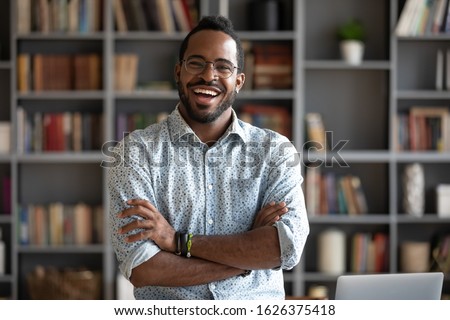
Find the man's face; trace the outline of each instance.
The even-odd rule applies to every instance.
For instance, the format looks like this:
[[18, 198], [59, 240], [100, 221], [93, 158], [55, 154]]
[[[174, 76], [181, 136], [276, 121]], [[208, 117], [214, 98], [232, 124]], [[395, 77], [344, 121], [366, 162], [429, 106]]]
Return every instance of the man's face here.
[[[201, 123], [210, 123], [215, 121], [229, 109], [235, 100], [236, 90], [240, 90], [244, 81], [244, 75], [233, 69], [232, 75], [226, 79], [220, 78], [211, 63], [207, 63], [205, 70], [196, 76], [186, 71], [184, 63], [177, 65], [175, 70], [181, 104], [187, 116], [192, 120]], [[237, 61], [236, 57], [237, 51], [235, 41], [228, 35], [219, 31], [205, 30], [192, 35], [185, 53], [183, 59], [187, 59], [191, 57], [199, 57], [208, 62], [215, 62], [221, 60], [227, 60], [237, 67]]]

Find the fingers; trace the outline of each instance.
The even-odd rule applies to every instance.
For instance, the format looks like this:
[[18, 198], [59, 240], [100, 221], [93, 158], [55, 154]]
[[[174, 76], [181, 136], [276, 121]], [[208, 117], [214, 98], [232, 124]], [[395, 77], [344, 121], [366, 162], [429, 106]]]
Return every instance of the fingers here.
[[264, 207], [262, 211], [261, 212], [261, 217], [264, 224], [268, 224], [271, 223], [278, 221], [281, 217], [283, 215], [288, 212], [288, 209], [285, 202], [275, 203], [276, 202], [271, 202], [268, 206]]
[[253, 228], [271, 225], [277, 221], [281, 219], [282, 215], [286, 214], [289, 211], [285, 202], [281, 202], [277, 203], [273, 201], [262, 208], [258, 213], [255, 219], [254, 223]]
[[128, 200], [126, 203], [132, 207], [126, 209], [122, 211], [118, 214], [118, 217], [121, 218], [129, 217], [134, 215], [138, 215], [146, 219], [150, 219], [154, 213], [158, 212], [158, 211], [149, 201], [140, 199], [131, 199], [133, 200]]

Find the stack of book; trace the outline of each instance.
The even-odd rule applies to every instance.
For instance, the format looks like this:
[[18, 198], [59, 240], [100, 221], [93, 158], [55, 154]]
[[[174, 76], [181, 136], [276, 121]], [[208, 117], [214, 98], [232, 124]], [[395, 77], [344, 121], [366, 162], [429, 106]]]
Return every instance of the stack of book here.
[[416, 36], [443, 33], [450, 33], [450, 13], [449, 0], [407, 0], [403, 8], [395, 30], [397, 36]]
[[410, 108], [408, 113], [401, 113], [397, 115], [396, 123], [398, 135], [397, 136], [397, 150], [424, 151], [450, 151], [450, 113], [448, 107], [416, 106]]
[[388, 235], [383, 233], [378, 232], [374, 234], [360, 232], [353, 235], [351, 239], [351, 262], [350, 271], [354, 273], [376, 273], [387, 272], [389, 269], [389, 264]]
[[248, 75], [252, 77], [253, 89], [292, 89], [293, 85], [293, 62], [292, 43], [272, 43], [253, 43], [252, 48], [252, 52], [254, 59], [254, 63], [251, 74]]
[[100, 90], [102, 86], [102, 63], [100, 55], [95, 53], [89, 54], [36, 54], [20, 53], [17, 58], [17, 83], [19, 92], [24, 93], [31, 91], [54, 91], [77, 90]]
[[340, 214], [356, 215], [367, 214], [369, 210], [365, 193], [363, 189], [361, 181], [359, 177], [354, 175], [348, 174], [340, 176], [331, 171], [322, 173], [320, 167], [315, 167], [309, 166], [306, 172], [306, 202], [308, 214], [312, 216], [317, 215]]
[[46, 205], [42, 204], [32, 204], [20, 206], [19, 211], [18, 223], [20, 232], [19, 237], [21, 245], [38, 245], [42, 246], [49, 245], [87, 245], [103, 242], [103, 227], [104, 223], [103, 218], [103, 209], [101, 205], [93, 206], [82, 203], [70, 205], [57, 202], [53, 202]]
[[18, 0], [17, 3], [18, 14], [17, 19], [17, 28], [18, 34], [26, 34], [32, 32], [41, 32], [45, 33], [52, 32], [75, 32], [84, 33], [101, 31], [103, 22], [103, 9], [102, 0]]
[[75, 151], [100, 150], [103, 140], [103, 116], [99, 113], [65, 112], [43, 112], [37, 111], [32, 113], [19, 106], [17, 109], [17, 131], [18, 129], [17, 141], [18, 153], [58, 151]]
[[289, 139], [291, 139], [292, 133], [292, 118], [287, 107], [271, 105], [247, 104], [243, 104], [239, 109], [239, 118], [244, 121], [254, 125], [258, 127], [272, 130], [277, 132], [283, 135]]
[[126, 113], [120, 112], [122, 113], [118, 113], [116, 127], [116, 137], [117, 141], [122, 140], [126, 135], [134, 130], [139, 129], [143, 129], [152, 124], [160, 122], [167, 118], [168, 114], [167, 112], [161, 112], [141, 113], [143, 112]]
[[151, 30], [155, 31], [172, 32], [178, 31], [187, 32], [191, 30], [198, 19], [198, 4], [196, 0], [114, 0], [114, 14], [116, 30], [120, 32], [135, 31], [147, 31]]

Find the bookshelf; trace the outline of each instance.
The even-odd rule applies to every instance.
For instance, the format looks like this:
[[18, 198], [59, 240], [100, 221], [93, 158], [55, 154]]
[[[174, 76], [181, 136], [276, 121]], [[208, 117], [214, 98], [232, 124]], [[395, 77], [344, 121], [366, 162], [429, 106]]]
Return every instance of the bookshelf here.
[[[345, 148], [324, 153], [302, 153], [305, 165], [317, 160], [324, 164], [322, 172], [332, 172], [338, 175], [352, 174], [360, 178], [367, 198], [368, 213], [359, 215], [335, 214], [319, 214], [310, 216], [311, 232], [300, 265], [285, 274], [286, 294], [296, 296], [305, 295], [312, 285], [326, 285], [332, 299], [337, 275], [318, 272], [318, 235], [332, 226], [346, 233], [346, 273], [351, 274], [351, 239], [357, 233], [381, 233], [389, 235], [387, 272], [400, 272], [400, 244], [405, 241], [430, 241], [435, 235], [449, 232], [450, 219], [437, 217], [433, 190], [438, 183], [450, 183], [450, 152], [397, 150], [395, 117], [398, 113], [408, 111], [413, 105], [450, 107], [449, 91], [434, 90], [436, 51], [440, 48], [449, 49], [449, 34], [396, 37], [394, 30], [405, 0], [280, 0], [281, 19], [277, 30], [254, 30], [249, 20], [251, 0], [193, 0], [198, 15], [221, 13], [231, 18], [243, 41], [255, 45], [290, 45], [293, 60], [292, 85], [278, 89], [261, 89], [247, 88], [241, 91], [234, 106], [238, 112], [247, 105], [282, 106], [290, 116], [291, 137], [299, 150], [303, 150], [306, 140], [304, 119], [307, 112], [321, 113], [327, 131], [332, 131], [334, 144], [347, 139]], [[10, 121], [13, 125], [11, 152], [0, 156], [0, 178], [11, 177], [11, 213], [0, 210], [0, 223], [8, 249], [6, 275], [0, 275], [0, 296], [16, 299], [28, 299], [26, 275], [38, 265], [64, 267], [86, 267], [102, 273], [102, 299], [115, 299], [116, 265], [106, 230], [102, 242], [85, 245], [44, 246], [24, 245], [19, 242], [18, 213], [28, 203], [47, 204], [58, 201], [68, 205], [80, 201], [108, 208], [104, 172], [100, 165], [103, 156], [98, 148], [90, 149], [35, 152], [22, 151], [17, 133], [21, 123], [17, 112], [21, 107], [30, 114], [65, 113], [101, 114], [103, 118], [101, 133], [105, 141], [119, 140], [123, 128], [118, 126], [119, 118], [136, 114], [151, 114], [153, 118], [171, 111], [178, 99], [172, 77], [178, 47], [185, 35], [184, 31], [165, 32], [153, 26], [153, 30], [145, 30], [136, 25], [131, 31], [123, 32], [116, 29], [114, 1], [104, 0], [98, 14], [100, 25], [91, 31], [63, 32], [17, 32], [17, 5], [26, 1], [0, 1], [0, 121]], [[94, 89], [68, 90], [21, 91], [17, 89], [18, 73], [17, 56], [24, 53], [32, 56], [38, 54], [71, 56], [96, 53], [101, 61], [101, 86]], [[334, 32], [338, 25], [352, 17], [358, 17], [367, 28], [366, 51], [362, 65], [350, 66], [341, 61]], [[401, 201], [402, 195], [401, 181], [404, 168], [415, 161], [423, 165], [426, 179], [425, 215], [419, 219], [404, 214]], [[131, 54], [139, 60], [135, 75], [136, 87], [132, 90], [116, 90], [116, 57], [120, 54]], [[446, 275], [443, 293], [450, 294], [450, 280]], [[336, 165], [335, 159], [344, 159], [348, 167]], [[306, 166], [303, 173], [306, 179]]]

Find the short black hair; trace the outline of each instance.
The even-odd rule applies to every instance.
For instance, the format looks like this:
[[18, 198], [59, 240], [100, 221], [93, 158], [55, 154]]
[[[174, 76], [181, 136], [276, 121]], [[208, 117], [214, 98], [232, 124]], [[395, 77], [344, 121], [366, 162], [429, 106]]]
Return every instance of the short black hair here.
[[244, 67], [244, 51], [239, 37], [234, 29], [232, 22], [227, 18], [220, 15], [216, 15], [214, 16], [206, 16], [202, 18], [199, 22], [188, 34], [184, 39], [180, 47], [179, 54], [179, 59], [180, 63], [183, 60], [184, 54], [188, 46], [188, 43], [191, 36], [196, 33], [203, 30], [211, 30], [220, 31], [225, 33], [231, 37], [236, 43], [238, 68], [242, 71]]

